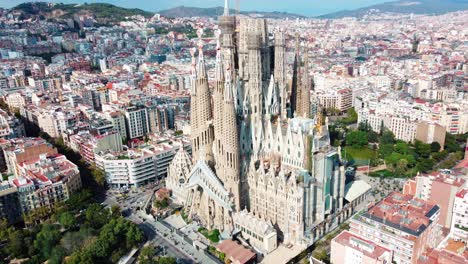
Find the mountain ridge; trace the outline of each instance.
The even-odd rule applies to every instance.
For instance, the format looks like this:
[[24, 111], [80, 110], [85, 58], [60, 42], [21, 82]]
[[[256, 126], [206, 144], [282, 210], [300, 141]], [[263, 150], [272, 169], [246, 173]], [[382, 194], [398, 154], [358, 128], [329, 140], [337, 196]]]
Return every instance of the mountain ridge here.
[[468, 10], [468, 0], [401, 0], [399, 1], [391, 1], [351, 10], [345, 10], [317, 16], [317, 18], [329, 18], [360, 17], [366, 15], [375, 10], [379, 10], [381, 12], [387, 12], [405, 14], [423, 14], [438, 15], [451, 12]]
[[[156, 12], [163, 16], [170, 17], [208, 17], [215, 18], [223, 14], [224, 8], [220, 6], [208, 8], [190, 7], [181, 5], [170, 9], [163, 10]], [[250, 11], [240, 11], [240, 15], [255, 16], [259, 16], [267, 18], [306, 18], [306, 16], [285, 12], [273, 11], [275, 12]], [[230, 9], [231, 14], [235, 14], [237, 10]]]
[[7, 10], [10, 12], [19, 12], [25, 19], [34, 18], [45, 19], [43, 18], [62, 19], [71, 18], [75, 15], [93, 15], [98, 23], [116, 23], [125, 20], [125, 17], [128, 17], [136, 15], [141, 15], [146, 17], [150, 17], [154, 15], [154, 13], [135, 8], [125, 8], [106, 3], [64, 4], [63, 3], [53, 4], [45, 2], [26, 2]]

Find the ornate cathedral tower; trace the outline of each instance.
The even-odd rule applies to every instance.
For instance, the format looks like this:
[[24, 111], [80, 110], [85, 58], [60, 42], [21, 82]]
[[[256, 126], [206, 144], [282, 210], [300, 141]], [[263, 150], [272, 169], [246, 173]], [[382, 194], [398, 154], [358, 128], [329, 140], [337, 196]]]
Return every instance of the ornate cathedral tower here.
[[[285, 243], [304, 243], [306, 229], [311, 230], [342, 205], [344, 189], [344, 176], [340, 170], [336, 152], [330, 145], [327, 129], [313, 130], [317, 120], [310, 119], [310, 90], [312, 85], [307, 53], [302, 67], [299, 34], [296, 34], [296, 46], [292, 84], [289, 88], [290, 78], [286, 76], [287, 70], [285, 37], [282, 31], [276, 33], [274, 55], [269, 42], [266, 19], [240, 19], [240, 34], [236, 34], [236, 18], [229, 15], [228, 0], [225, 0], [225, 10], [219, 21], [218, 41], [212, 93], [209, 88], [201, 37], [203, 32], [199, 29], [198, 61], [195, 57], [196, 49], [192, 50], [191, 127], [193, 163], [187, 161], [188, 155], [181, 151], [171, 166], [167, 181], [191, 218], [199, 220], [202, 225], [209, 229], [215, 228], [227, 233], [234, 231], [237, 223], [233, 222], [233, 214], [245, 208], [254, 212], [256, 219], [274, 224]], [[274, 73], [271, 63], [274, 59]], [[294, 114], [301, 118], [291, 118]]]
[[191, 131], [191, 135], [193, 150], [193, 159], [194, 161], [198, 160], [198, 152], [199, 148], [195, 149], [196, 145], [196, 140], [198, 137], [198, 129], [199, 125], [198, 124], [197, 97], [196, 80], [197, 82], [196, 60], [195, 56], [196, 48], [192, 48], [190, 51], [192, 58], [192, 67], [190, 80], [191, 84], [191, 105], [190, 113]]
[[232, 74], [231, 76], [235, 76], [235, 70], [236, 60], [235, 56], [236, 52], [235, 41], [235, 36], [236, 20], [235, 16], [231, 16], [229, 12], [229, 1], [225, 0], [225, 4], [224, 11], [223, 15], [219, 17], [219, 22], [220, 34], [219, 38], [221, 50], [221, 56], [223, 61], [223, 65], [226, 65], [227, 62], [229, 62], [231, 68]]
[[223, 164], [218, 160], [222, 160], [223, 150], [223, 123], [224, 91], [225, 87], [224, 70], [221, 51], [220, 42], [220, 32], [217, 32], [218, 42], [216, 58], [215, 72], [215, 76], [216, 80], [213, 92], [213, 96], [214, 110], [213, 114], [214, 116], [213, 122], [214, 128], [214, 136], [215, 138], [213, 150], [215, 157], [216, 162], [215, 167], [219, 178], [224, 182], [223, 168]]
[[197, 111], [192, 114], [192, 118], [195, 114], [196, 124], [192, 129], [192, 137], [193, 155], [195, 162], [201, 158], [207, 161], [210, 166], [214, 165], [213, 147], [214, 133], [212, 123], [212, 114], [211, 97], [208, 85], [208, 80], [204, 57], [203, 54], [203, 44], [201, 38], [203, 32], [199, 29], [198, 34], [200, 40], [198, 48], [199, 50], [199, 55], [198, 62], [196, 66], [196, 70], [195, 91], [194, 90], [195, 96], [191, 98], [194, 99], [191, 103], [196, 105], [193, 110]]
[[259, 118], [263, 113], [263, 96], [262, 69], [262, 65], [260, 39], [257, 34], [252, 32], [248, 37], [248, 48], [249, 52], [248, 61], [248, 68], [249, 80], [247, 89], [247, 93], [249, 94], [251, 106], [251, 113], [255, 118]]
[[309, 118], [310, 116], [310, 97], [311, 83], [311, 79], [309, 75], [310, 70], [309, 65], [308, 51], [306, 48], [305, 53], [305, 58], [302, 73], [302, 80], [300, 83], [300, 95], [301, 97], [298, 103], [300, 103], [297, 107], [297, 112], [298, 116], [303, 116], [301, 117]]
[[223, 138], [222, 142], [223, 146], [223, 153], [224, 155], [221, 160], [224, 170], [224, 180], [225, 187], [232, 196], [236, 212], [241, 209], [241, 200], [242, 202], [240, 191], [241, 187], [240, 176], [239, 145], [239, 136], [237, 122], [237, 118], [233, 93], [234, 93], [234, 90], [231, 73], [231, 69], [227, 65], [226, 70], [226, 81], [224, 93], [223, 112]]
[[300, 93], [301, 91], [299, 87], [300, 87], [301, 78], [300, 73], [301, 68], [300, 66], [301, 62], [300, 57], [300, 42], [299, 33], [296, 33], [295, 38], [295, 46], [296, 44], [295, 53], [295, 57], [293, 67], [293, 76], [291, 88], [291, 93], [290, 97], [291, 102], [290, 113], [293, 116], [289, 116], [293, 118], [296, 113], [298, 105], [300, 105], [301, 94]]
[[287, 89], [287, 84], [285, 74], [285, 67], [286, 63], [285, 56], [285, 39], [284, 34], [281, 30], [275, 33], [275, 52], [274, 57], [275, 61], [274, 68], [274, 75], [275, 81], [279, 87], [279, 91], [281, 100], [281, 112], [280, 114], [283, 119], [287, 118], [287, 106], [289, 102], [289, 97]]

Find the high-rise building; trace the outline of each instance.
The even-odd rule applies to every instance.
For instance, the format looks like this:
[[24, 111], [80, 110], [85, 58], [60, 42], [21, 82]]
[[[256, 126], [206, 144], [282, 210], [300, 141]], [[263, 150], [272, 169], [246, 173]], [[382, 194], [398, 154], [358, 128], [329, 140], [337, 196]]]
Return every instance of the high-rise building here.
[[125, 116], [127, 133], [127, 137], [129, 140], [137, 138], [141, 138], [147, 135], [149, 127], [148, 121], [147, 110], [145, 107], [132, 106], [125, 109]]
[[[236, 31], [236, 18], [230, 15], [228, 6], [220, 20], [215, 71], [214, 90], [209, 90], [202, 40], [198, 47], [198, 60], [195, 56], [197, 49], [192, 49], [191, 100], [191, 135], [194, 161], [190, 163], [184, 154], [179, 154], [170, 167], [168, 180], [178, 201], [183, 204], [189, 217], [197, 219], [208, 229], [219, 229], [230, 234], [235, 229], [233, 215], [243, 210], [259, 222], [268, 223], [275, 227], [279, 238], [286, 243], [309, 244], [314, 228], [324, 221], [326, 217], [340, 210], [343, 206], [345, 176], [336, 150], [330, 146], [327, 125], [322, 126], [322, 120], [310, 119], [310, 92], [312, 81], [309, 75], [307, 55], [303, 67], [299, 47], [296, 51], [296, 61], [294, 68], [295, 81], [286, 81], [285, 36], [281, 31], [275, 33], [275, 44], [269, 43], [267, 24], [265, 19], [242, 18]], [[187, 168], [192, 168], [187, 176]], [[203, 32], [199, 30], [200, 40]]]

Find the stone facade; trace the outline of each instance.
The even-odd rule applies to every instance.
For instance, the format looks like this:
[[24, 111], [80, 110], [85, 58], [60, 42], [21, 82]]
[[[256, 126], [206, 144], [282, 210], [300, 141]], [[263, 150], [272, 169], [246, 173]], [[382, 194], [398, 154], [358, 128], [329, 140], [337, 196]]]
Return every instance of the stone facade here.
[[[281, 31], [275, 33], [274, 54], [268, 39], [266, 19], [240, 19], [238, 36], [235, 30], [235, 18], [230, 16], [227, 7], [225, 13], [220, 19], [220, 31], [218, 35], [218, 51], [216, 59], [214, 87], [209, 89], [202, 42], [198, 46], [198, 59], [195, 58], [196, 49], [192, 50], [191, 111], [191, 133], [193, 149], [193, 166], [187, 158], [175, 159], [169, 170], [167, 182], [176, 200], [182, 201], [189, 216], [210, 229], [216, 228], [229, 233], [235, 231], [234, 216], [243, 210], [260, 223], [271, 224], [276, 230], [279, 238], [284, 242], [306, 244], [311, 231], [330, 214], [343, 209], [344, 175], [337, 151], [330, 146], [327, 127], [320, 118], [311, 119], [310, 92], [312, 82], [309, 75], [307, 58], [304, 66], [294, 67], [295, 77], [300, 70], [299, 81], [293, 82], [286, 80], [285, 37]], [[296, 66], [301, 62], [299, 47], [296, 53]], [[298, 99], [297, 93], [302, 94], [299, 104], [292, 105], [291, 101]], [[274, 59], [274, 69], [268, 66]], [[233, 43], [238, 38], [238, 47]], [[188, 166], [191, 170], [187, 177]]]

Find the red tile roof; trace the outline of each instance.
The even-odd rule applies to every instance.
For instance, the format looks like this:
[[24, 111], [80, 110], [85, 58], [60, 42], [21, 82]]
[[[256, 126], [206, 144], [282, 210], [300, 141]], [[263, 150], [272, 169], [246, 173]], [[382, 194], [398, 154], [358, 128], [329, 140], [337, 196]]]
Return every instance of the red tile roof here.
[[416, 198], [411, 195], [407, 195], [397, 192], [393, 192], [367, 212], [371, 215], [375, 216], [386, 221], [409, 229], [417, 233], [422, 229], [423, 230], [430, 224], [430, 220], [428, 214], [436, 205], [427, 202], [421, 199]]
[[248, 263], [248, 262], [256, 257], [256, 254], [248, 249], [244, 248], [243, 246], [232, 240], [225, 240], [217, 246], [217, 250], [226, 254], [227, 257], [230, 257], [242, 264], [244, 263]]

